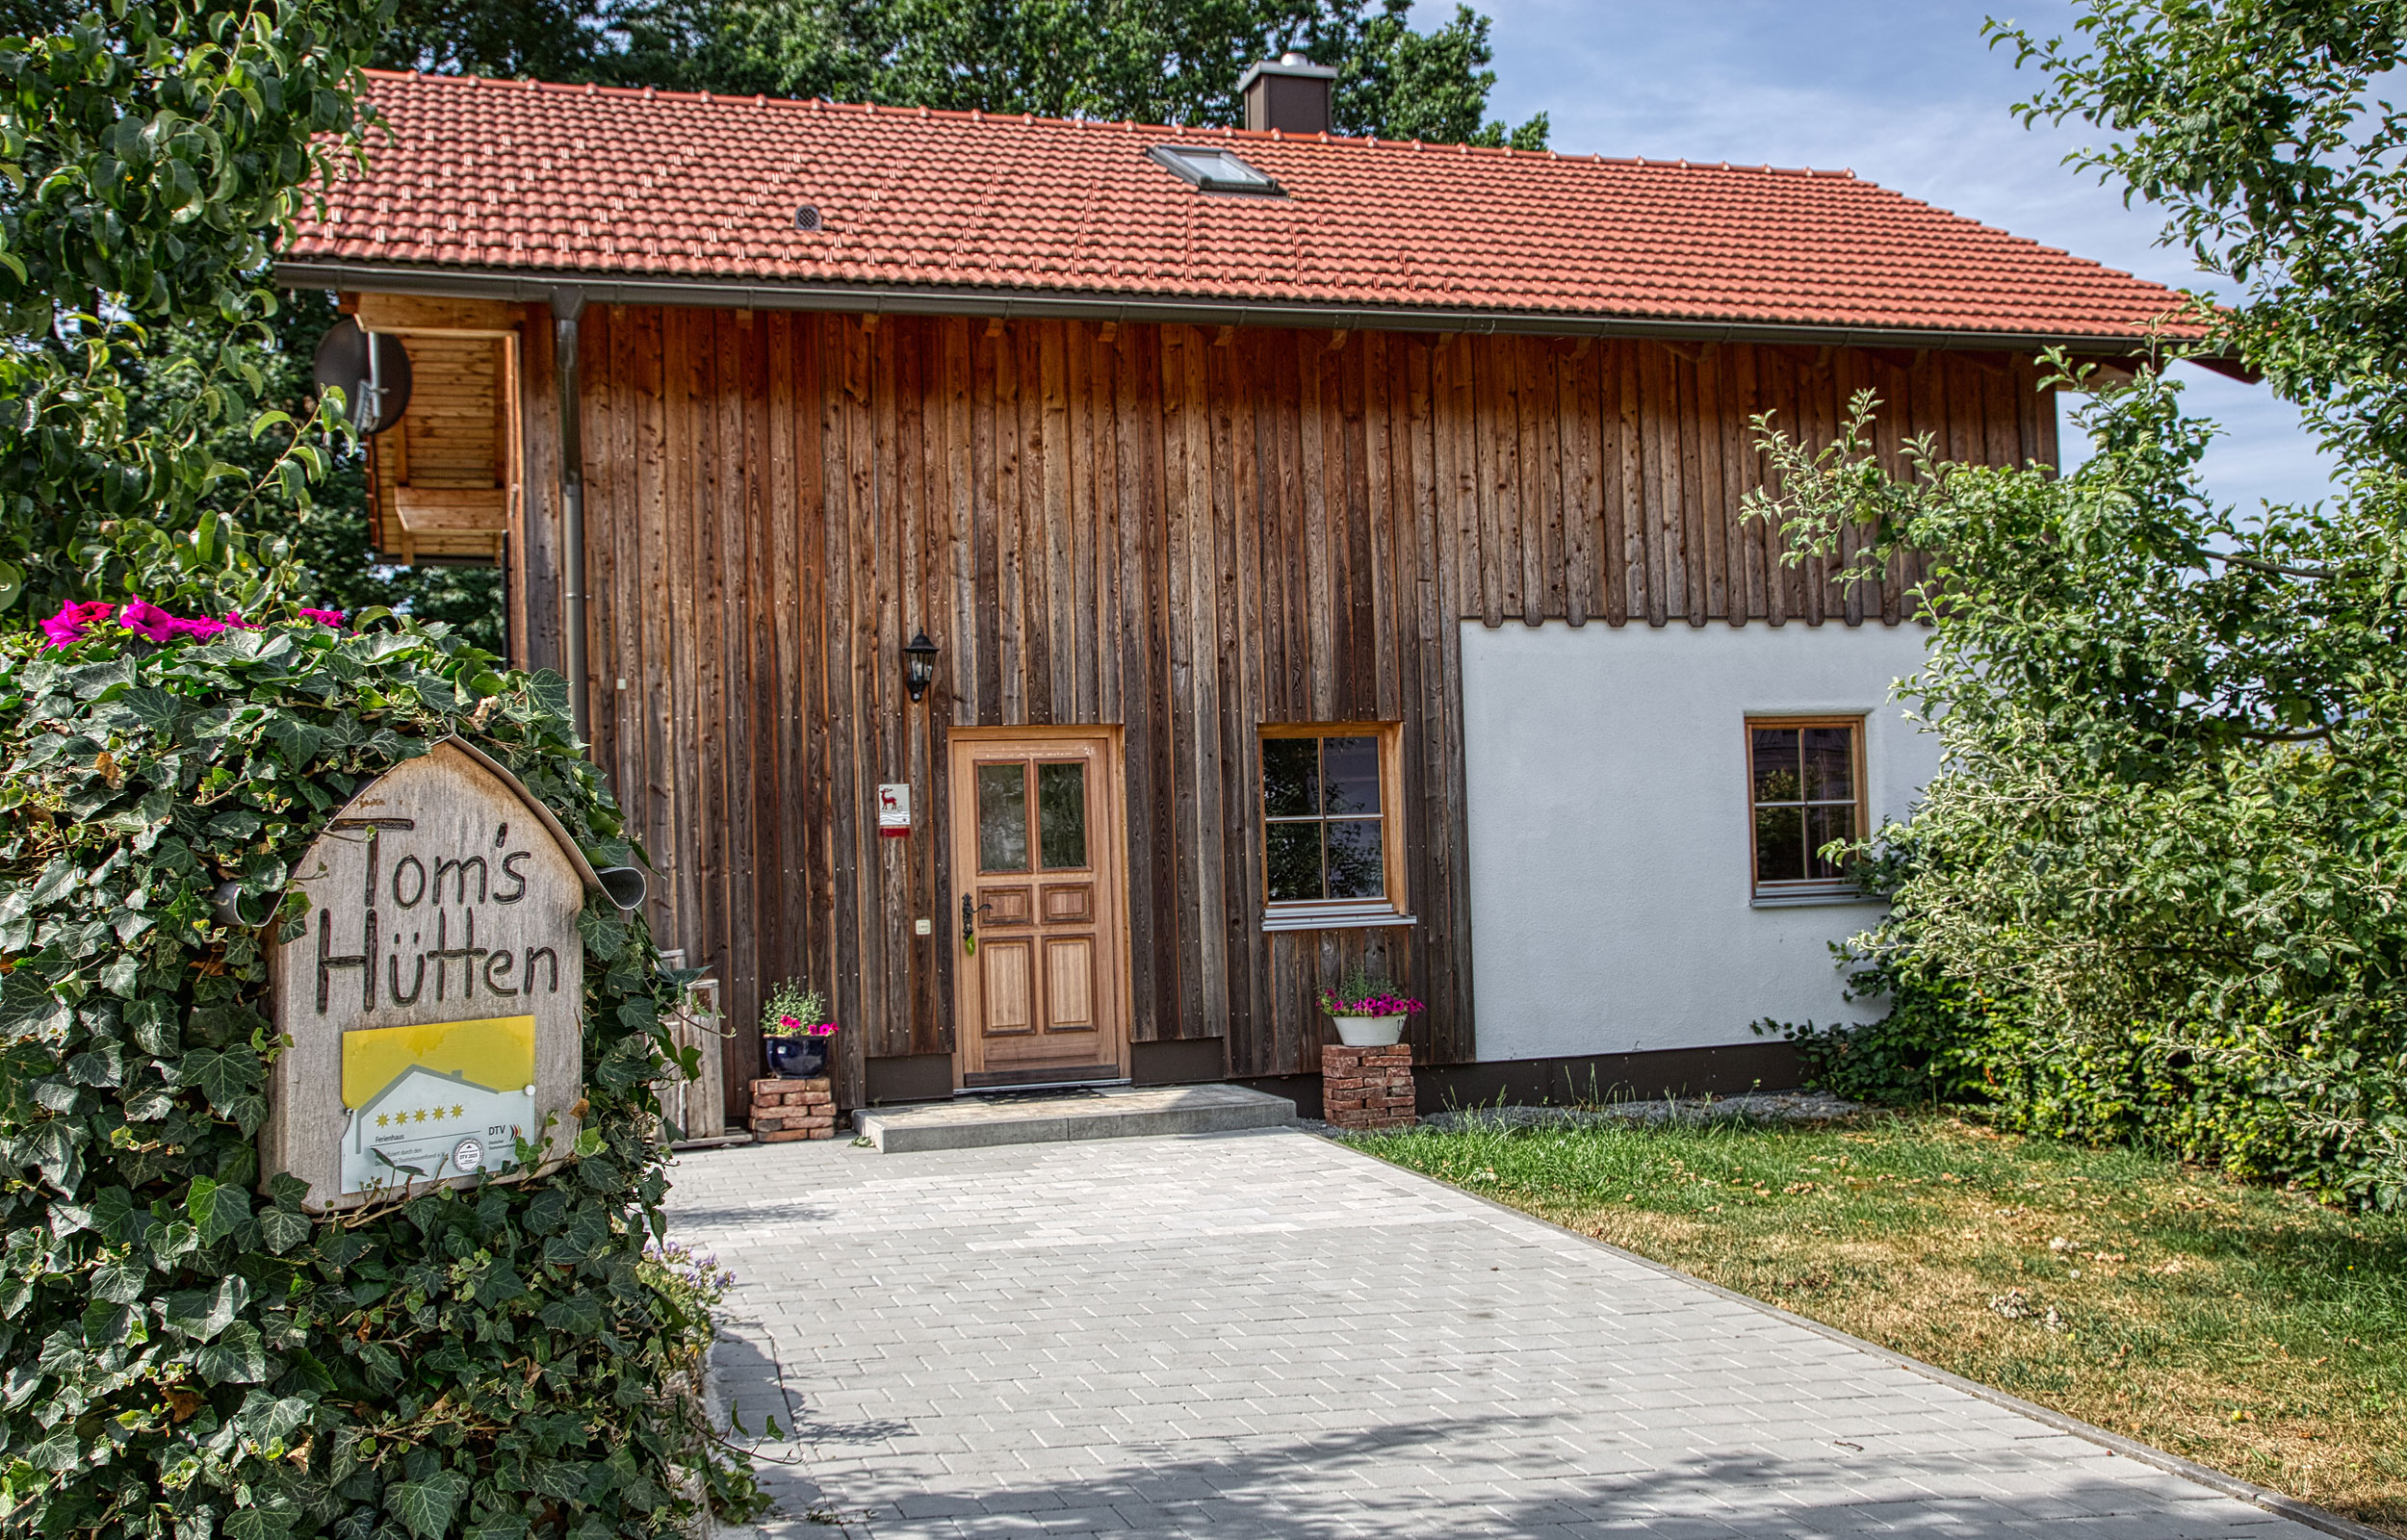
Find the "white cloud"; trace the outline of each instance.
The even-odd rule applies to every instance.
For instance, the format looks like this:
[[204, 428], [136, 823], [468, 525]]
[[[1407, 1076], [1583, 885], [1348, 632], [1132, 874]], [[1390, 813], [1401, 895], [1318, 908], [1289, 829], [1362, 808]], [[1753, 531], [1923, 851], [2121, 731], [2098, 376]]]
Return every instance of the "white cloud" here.
[[[1641, 0], [1489, 0], [1499, 81], [1491, 111], [1515, 123], [1540, 110], [1551, 116], [1553, 147], [1565, 152], [1849, 168], [1896, 191], [2077, 254], [2174, 286], [2206, 286], [2184, 254], [2156, 244], [2161, 219], [2146, 206], [2125, 209], [2119, 192], [2061, 164], [2064, 153], [2098, 138], [2086, 125], [2024, 127], [2008, 109], [2040, 84], [2032, 72], [2016, 70], [2010, 46], [1990, 47], [1980, 32], [1988, 8], [1976, 0], [1700, 0], [1675, 6]], [[2224, 500], [2308, 500], [2327, 494], [2329, 473], [2291, 409], [2265, 391], [2187, 370], [2191, 402], [2218, 419], [2226, 433], [2206, 463], [2211, 488]], [[2041, 0], [2012, 13], [2037, 33], [2066, 32], [2075, 10], [2063, 0]], [[1452, 4], [1422, 4], [1415, 16], [1423, 26], [1452, 13]]]

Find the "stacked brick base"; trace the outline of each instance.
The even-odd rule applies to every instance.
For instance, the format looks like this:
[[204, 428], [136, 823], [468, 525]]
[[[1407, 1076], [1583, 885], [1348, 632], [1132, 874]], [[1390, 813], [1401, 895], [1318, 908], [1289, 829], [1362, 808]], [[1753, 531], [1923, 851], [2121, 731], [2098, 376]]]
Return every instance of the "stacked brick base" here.
[[751, 1082], [751, 1131], [757, 1141], [768, 1142], [829, 1139], [834, 1136], [836, 1120], [831, 1080], [825, 1077], [810, 1079], [765, 1078]]
[[1321, 1052], [1323, 1116], [1333, 1127], [1356, 1132], [1412, 1127], [1417, 1118], [1411, 1046], [1399, 1044], [1377, 1047], [1324, 1046]]

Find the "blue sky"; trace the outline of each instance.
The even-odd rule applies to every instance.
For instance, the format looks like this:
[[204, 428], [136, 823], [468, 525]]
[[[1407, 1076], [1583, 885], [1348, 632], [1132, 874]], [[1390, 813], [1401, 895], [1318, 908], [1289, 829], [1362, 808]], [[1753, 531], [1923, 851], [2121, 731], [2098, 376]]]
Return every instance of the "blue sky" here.
[[[2182, 253], [2156, 244], [2161, 219], [2144, 205], [2126, 211], [2117, 192], [2059, 164], [2063, 153], [2098, 137], [2084, 126], [2025, 130], [2007, 107], [2036, 88], [2036, 76], [2014, 69], [2011, 49], [1990, 50], [1980, 28], [1992, 13], [2051, 33], [2068, 32], [2077, 10], [2063, 0], [2014, 5], [1938, 0], [1480, 0], [1494, 21], [1497, 115], [1514, 123], [1540, 110], [1549, 114], [1558, 151], [1850, 168], [1890, 188], [2030, 238], [2173, 286], [2203, 283]], [[2268, 394], [2183, 366], [2189, 402], [2226, 430], [2206, 465], [2210, 488], [2219, 500], [2252, 507], [2259, 499], [2310, 500], [2326, 494], [2328, 475], [2291, 411]], [[1453, 10], [1424, 0], [1415, 15], [1425, 25]]]

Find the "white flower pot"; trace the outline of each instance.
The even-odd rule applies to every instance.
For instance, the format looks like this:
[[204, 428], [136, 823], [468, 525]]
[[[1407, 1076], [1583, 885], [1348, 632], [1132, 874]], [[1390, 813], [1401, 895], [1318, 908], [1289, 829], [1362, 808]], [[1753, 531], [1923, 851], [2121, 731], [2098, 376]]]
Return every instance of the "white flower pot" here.
[[1406, 1016], [1401, 1014], [1382, 1016], [1354, 1016], [1333, 1015], [1332, 1019], [1343, 1044], [1350, 1046], [1383, 1046], [1393, 1045], [1400, 1041]]

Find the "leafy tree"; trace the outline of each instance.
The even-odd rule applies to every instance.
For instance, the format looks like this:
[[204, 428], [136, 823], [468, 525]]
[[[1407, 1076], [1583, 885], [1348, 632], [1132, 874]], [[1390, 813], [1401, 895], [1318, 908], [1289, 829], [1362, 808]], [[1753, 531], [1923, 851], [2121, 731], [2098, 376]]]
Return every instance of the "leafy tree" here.
[[1935, 625], [1928, 667], [1906, 689], [1942, 738], [1948, 765], [1911, 818], [1860, 853], [1894, 903], [1889, 920], [1855, 944], [1902, 1009], [1892, 1020], [1839, 1032], [1791, 1029], [1825, 1066], [1977, 1081], [2009, 1121], [2085, 1138], [2147, 1135], [2188, 1154], [2387, 1208], [2407, 1203], [2407, 297], [2400, 289], [2407, 122], [2378, 95], [2407, 38], [2407, 4], [2319, 0], [2087, 0], [2070, 39], [1989, 24], [2045, 82], [2018, 110], [2029, 120], [2084, 120], [2117, 136], [2070, 159], [2166, 212], [2166, 238], [2239, 290], [2229, 310], [2195, 306], [2210, 346], [2234, 350], [2306, 412], [2341, 463], [2342, 492], [2319, 503], [2239, 511], [2215, 503], [2197, 473], [2213, 425], [2189, 417], [2156, 367], [2080, 414], [2098, 452], [2072, 475], [1940, 465], [1929, 445], [1881, 448], [1868, 398], [1836, 442], [1814, 451], [1759, 424], [1779, 490], [1755, 509], [1783, 522], [1793, 556], [1834, 552], [1842, 525], [1864, 527], [1865, 570], [1903, 544], [1941, 553], [1922, 599]]
[[1465, 6], [1426, 33], [1411, 27], [1410, 0], [611, 0], [584, 8], [483, 6], [461, 0], [402, 0], [401, 19], [380, 61], [400, 65], [747, 94], [814, 95], [902, 105], [1216, 125], [1240, 121], [1236, 85], [1248, 64], [1294, 49], [1338, 68], [1334, 125], [1340, 133], [1543, 148], [1547, 128], [1543, 114], [1514, 128], [1484, 117], [1494, 80], [1489, 20]]
[[393, 23], [379, 43], [374, 63], [382, 67], [416, 68], [431, 72], [579, 82], [593, 78], [608, 57], [610, 44], [590, 8], [561, 0], [400, 0]]
[[[2407, 1202], [2407, 532], [2387, 482], [2332, 502], [2241, 517], [2209, 498], [2196, 471], [2213, 428], [2180, 411], [2177, 386], [2151, 370], [2082, 411], [2096, 452], [2073, 474], [1943, 464], [1928, 441], [1882, 452], [1868, 394], [1833, 443], [1809, 450], [1758, 421], [1779, 492], [1753, 504], [1783, 523], [1792, 556], [1836, 558], [1843, 526], [1863, 530], [1845, 581], [1874, 581], [1901, 546], [1939, 552], [1920, 599], [1935, 622], [1928, 663], [1905, 693], [1940, 735], [1947, 763], [1905, 826], [1882, 830], [1872, 850], [1892, 916], [1857, 945], [1902, 1008], [1895, 1021], [1804, 1041], [1830, 1068], [1911, 1060], [1961, 1089], [1968, 1063], [2014, 1123], [2088, 1140], [2147, 1135], [2190, 1156], [2389, 1208]], [[1933, 1005], [1954, 1014], [1955, 1042], [1932, 1040]]]
[[2026, 29], [1991, 22], [1990, 35], [2045, 76], [2044, 88], [2017, 109], [2029, 120], [2083, 120], [2117, 137], [2072, 159], [2167, 213], [2166, 240], [2187, 249], [2204, 270], [2233, 279], [2243, 297], [2218, 320], [2218, 336], [2352, 456], [2357, 474], [2407, 464], [2407, 115], [2379, 93], [2393, 89], [2407, 43], [2407, 0], [2088, 0], [2070, 38], [2035, 36]]
[[475, 734], [606, 865], [631, 859], [615, 806], [573, 737], [558, 679], [505, 675], [454, 634], [371, 612], [343, 633], [293, 601], [312, 595], [288, 540], [251, 527], [276, 515], [305, 524], [341, 441], [337, 424], [280, 412], [304, 366], [284, 352], [267, 258], [298, 200], [356, 138], [355, 73], [388, 14], [370, 0], [250, 0], [208, 10], [116, 0], [39, 32], [0, 38], [0, 540], [11, 622], [0, 641], [0, 1516], [11, 1532], [116, 1539], [687, 1534], [700, 1501], [739, 1512], [757, 1505], [747, 1475], [718, 1457], [695, 1397], [711, 1283], [645, 1249], [664, 1226], [657, 1081], [675, 1049], [660, 1021], [685, 980], [663, 969], [642, 922], [596, 901], [579, 921], [587, 957], [582, 1125], [571, 1155], [522, 1182], [412, 1195], [329, 1222], [303, 1212], [299, 1182], [260, 1173], [255, 1153], [276, 1028], [267, 1014], [270, 943], [301, 934], [291, 865], [361, 783], [447, 734]]
[[[268, 283], [268, 258], [309, 181], [329, 170], [359, 126], [349, 85], [383, 19], [375, 5], [330, 0], [264, 0], [208, 11], [124, 0], [39, 32], [0, 38], [0, 321], [10, 345], [0, 347], [0, 612], [43, 610], [63, 601], [131, 595], [224, 604], [223, 579], [252, 542], [234, 516], [268, 499], [302, 506], [328, 465], [328, 430], [312, 434], [291, 414], [261, 410], [263, 382], [250, 354], [272, 341], [277, 299]], [[246, 481], [213, 449], [226, 429], [274, 437], [277, 451]], [[160, 340], [180, 327], [192, 338], [179, 353]], [[136, 377], [174, 392], [129, 390]]]
[[[362, 456], [347, 443], [336, 444], [324, 475], [305, 501], [279, 498], [246, 500], [242, 494], [266, 475], [280, 449], [277, 439], [254, 437], [244, 424], [220, 423], [208, 444], [211, 452], [236, 471], [201, 500], [204, 508], [237, 515], [253, 537], [279, 540], [300, 572], [299, 590], [315, 606], [351, 611], [382, 606], [452, 627], [465, 641], [491, 653], [505, 652], [503, 574], [495, 567], [429, 565], [393, 568], [372, 559]], [[312, 366], [319, 340], [338, 318], [331, 294], [307, 290], [282, 295], [271, 338], [250, 335], [239, 345], [239, 357], [257, 373], [260, 405], [305, 421], [319, 403]], [[203, 387], [208, 360], [223, 343], [225, 324], [211, 317], [157, 333], [136, 368], [135, 423], [151, 424], [185, 409], [188, 396]]]

